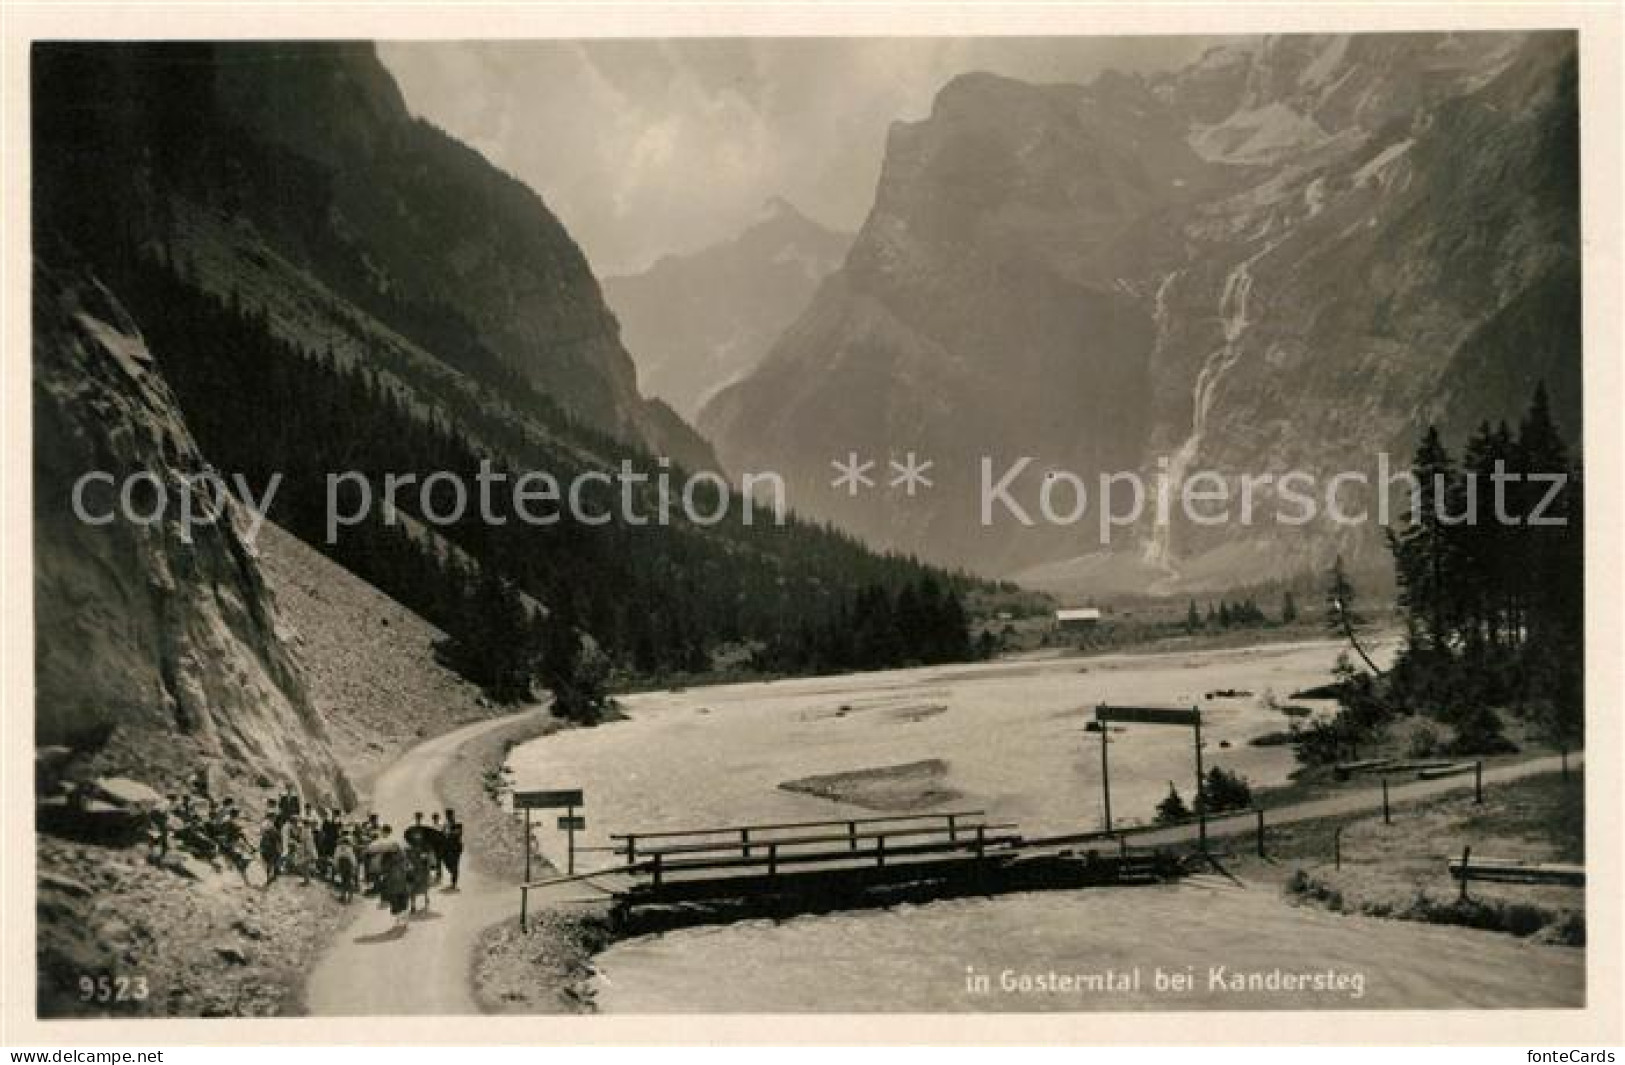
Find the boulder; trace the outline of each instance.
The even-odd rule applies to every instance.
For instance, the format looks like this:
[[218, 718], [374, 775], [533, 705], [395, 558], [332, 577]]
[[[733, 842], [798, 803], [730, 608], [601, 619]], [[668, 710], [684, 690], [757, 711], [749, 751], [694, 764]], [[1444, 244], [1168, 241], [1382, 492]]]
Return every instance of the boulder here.
[[201, 794], [219, 800], [229, 793], [230, 779], [226, 771], [219, 761], [211, 758], [204, 761], [195, 772], [193, 782], [194, 790]]
[[38, 794], [50, 794], [59, 790], [63, 775], [72, 759], [74, 752], [70, 747], [59, 745], [49, 745], [36, 748], [34, 759], [35, 773], [35, 789]]
[[130, 778], [122, 777], [104, 777], [96, 780], [91, 787], [98, 797], [115, 806], [128, 809], [150, 810], [164, 806], [166, 801], [162, 794], [150, 786]]
[[214, 948], [217, 956], [230, 965], [247, 965], [249, 960], [247, 954], [239, 947], [233, 944], [219, 944]]
[[216, 868], [208, 862], [180, 851], [172, 851], [155, 862], [158, 866], [178, 876], [195, 881], [203, 881], [215, 875]]
[[36, 824], [39, 831], [63, 838], [112, 846], [129, 846], [144, 838], [147, 820], [144, 812], [99, 799], [76, 802], [66, 797], [55, 797], [36, 804]]
[[48, 889], [59, 891], [75, 897], [87, 897], [92, 893], [92, 889], [87, 885], [79, 880], [64, 874], [43, 869], [39, 874], [37, 887], [41, 890]]
[[266, 936], [265, 930], [257, 924], [244, 919], [238, 919], [232, 923], [231, 928], [239, 934], [248, 939], [255, 940], [263, 940]]

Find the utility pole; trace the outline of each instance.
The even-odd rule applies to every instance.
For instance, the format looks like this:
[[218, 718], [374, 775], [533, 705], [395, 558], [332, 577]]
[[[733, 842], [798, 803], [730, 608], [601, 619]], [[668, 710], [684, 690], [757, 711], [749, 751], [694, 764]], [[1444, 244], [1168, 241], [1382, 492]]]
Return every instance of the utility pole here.
[[1196, 795], [1195, 799], [1199, 830], [1199, 848], [1203, 854], [1207, 854], [1207, 841], [1205, 791], [1203, 760], [1203, 748], [1199, 707], [1193, 704], [1195, 761], [1196, 775]]

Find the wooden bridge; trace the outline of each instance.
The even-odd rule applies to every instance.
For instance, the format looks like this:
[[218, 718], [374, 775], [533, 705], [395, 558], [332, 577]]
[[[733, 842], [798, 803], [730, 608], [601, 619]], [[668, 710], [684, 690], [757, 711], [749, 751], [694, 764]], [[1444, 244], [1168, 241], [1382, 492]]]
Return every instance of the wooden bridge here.
[[522, 884], [521, 917], [528, 912], [528, 892], [582, 881], [599, 893], [567, 902], [608, 901], [621, 919], [635, 909], [715, 905], [809, 908], [856, 906], [878, 897], [939, 897], [1112, 883], [1151, 883], [1179, 876], [1184, 865], [1165, 848], [1131, 848], [1127, 839], [1143, 828], [1032, 840], [1023, 838], [1013, 823], [988, 821], [985, 811], [968, 809], [936, 813], [734, 825], [709, 828], [612, 834], [607, 852], [615, 859], [592, 872], [546, 878]]
[[936, 814], [775, 823], [708, 829], [612, 835], [617, 853], [639, 880], [626, 894], [627, 903], [685, 901], [729, 896], [782, 894], [823, 886], [869, 887], [893, 881], [938, 877], [951, 873], [983, 871], [1012, 857], [1020, 841], [1013, 824], [988, 824], [982, 811], [968, 810]]

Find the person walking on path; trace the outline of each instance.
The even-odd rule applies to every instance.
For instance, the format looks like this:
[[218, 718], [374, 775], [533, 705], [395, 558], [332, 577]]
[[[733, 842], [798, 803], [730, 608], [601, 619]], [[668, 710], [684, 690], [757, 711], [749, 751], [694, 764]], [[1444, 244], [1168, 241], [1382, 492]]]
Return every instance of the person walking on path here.
[[259, 840], [259, 855], [266, 868], [266, 887], [273, 883], [279, 874], [283, 856], [283, 834], [274, 816], [268, 816], [261, 829]]
[[303, 820], [300, 834], [302, 850], [305, 862], [303, 871], [305, 884], [309, 885], [313, 873], [319, 874], [319, 853], [316, 840], [317, 825], [314, 817], [306, 816]]
[[450, 891], [458, 890], [460, 863], [463, 851], [463, 826], [456, 819], [455, 811], [448, 807], [445, 812], [446, 821], [443, 833], [441, 856], [450, 880]]
[[302, 803], [296, 785], [290, 782], [285, 785], [284, 791], [277, 801], [279, 818], [284, 823], [298, 819], [301, 813]]
[[315, 858], [314, 834], [307, 819], [293, 818], [284, 827], [287, 872], [301, 876], [302, 886], [308, 886], [311, 880], [311, 873]]
[[381, 902], [388, 906], [397, 928], [404, 928], [411, 902], [413, 887], [413, 872], [408, 849], [402, 840], [394, 836], [391, 826], [383, 825], [375, 842], [369, 846], [368, 853], [375, 860]]
[[353, 900], [357, 886], [357, 856], [348, 832], [342, 832], [335, 843], [334, 856], [334, 871], [340, 901], [347, 904]]
[[432, 858], [427, 846], [425, 836], [420, 834], [416, 845], [408, 846], [408, 856], [411, 864], [412, 882], [412, 891], [410, 912], [417, 913], [417, 900], [421, 895], [424, 912], [430, 912], [430, 878]]
[[170, 794], [165, 804], [155, 806], [149, 813], [149, 844], [156, 858], [160, 860], [168, 856], [170, 845], [172, 812], [177, 806], [177, 796]]
[[446, 838], [440, 812], [432, 812], [428, 835], [429, 849], [432, 862], [432, 879], [437, 883], [441, 882], [445, 873], [444, 851]]
[[335, 809], [322, 809], [315, 834], [318, 867], [318, 872], [323, 880], [334, 881], [334, 862], [337, 846], [342, 830], [339, 812]]

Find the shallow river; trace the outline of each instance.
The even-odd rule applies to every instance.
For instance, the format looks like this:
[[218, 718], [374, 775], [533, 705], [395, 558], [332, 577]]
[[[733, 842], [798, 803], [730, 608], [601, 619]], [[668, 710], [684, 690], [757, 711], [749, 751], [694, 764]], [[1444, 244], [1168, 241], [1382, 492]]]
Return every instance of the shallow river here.
[[[621, 942], [597, 958], [599, 1007], [607, 1011], [998, 1010], [1177, 1008], [1363, 1008], [1571, 1003], [1581, 996], [1583, 953], [1500, 936], [1344, 917], [1286, 905], [1273, 888], [1179, 887], [1039, 893], [690, 929]], [[940, 759], [938, 809], [980, 809], [1029, 835], [1097, 829], [1102, 819], [1098, 738], [1082, 730], [1097, 703], [1202, 707], [1207, 763], [1224, 765], [1265, 786], [1283, 782], [1294, 765], [1289, 747], [1250, 747], [1246, 740], [1289, 723], [1269, 701], [1326, 681], [1340, 648], [1329, 642], [1224, 651], [1016, 661], [716, 687], [636, 696], [626, 700], [630, 720], [546, 737], [517, 749], [510, 758], [519, 788], [584, 788], [588, 823], [579, 857], [585, 869], [610, 864], [607, 833], [869, 815], [875, 810], [779, 788], [798, 778]], [[1136, 726], [1111, 738], [1112, 813], [1119, 823], [1148, 820], [1171, 780], [1191, 797], [1192, 736], [1184, 729]], [[1316, 971], [1332, 970], [1331, 985], [1286, 988], [1269, 973], [1302, 971], [1311, 958]], [[1211, 986], [1214, 964], [1253, 979], [1242, 991]], [[549, 824], [537, 833], [542, 849], [562, 865], [564, 840]], [[1188, 971], [1189, 987], [1168, 982]]]
[[[765, 821], [830, 819], [873, 814], [875, 810], [779, 788], [786, 781], [936, 759], [946, 766], [935, 786], [951, 797], [926, 809], [981, 808], [994, 820], [1016, 822], [1027, 836], [1097, 829], [1103, 822], [1099, 740], [1083, 730], [1098, 703], [1202, 707], [1206, 762], [1237, 770], [1258, 785], [1281, 784], [1294, 766], [1288, 747], [1250, 747], [1248, 738], [1287, 727], [1289, 718], [1266, 705], [1269, 694], [1286, 704], [1294, 691], [1326, 682], [1339, 647], [1315, 643], [1215, 652], [1012, 661], [724, 686], [632, 696], [624, 701], [631, 720], [558, 734], [521, 746], [509, 759], [520, 787], [585, 789], [588, 827], [581, 843], [604, 847], [609, 832], [696, 828]], [[1113, 818], [1119, 825], [1149, 820], [1172, 780], [1189, 802], [1195, 790], [1191, 733], [1181, 728], [1138, 726], [1112, 736], [1111, 759]], [[551, 830], [538, 834], [551, 857], [562, 857], [563, 837]], [[1241, 697], [1205, 697], [1220, 691], [1248, 692]], [[587, 851], [583, 860], [608, 861], [606, 854]]]

